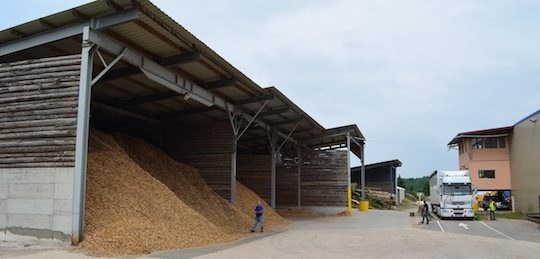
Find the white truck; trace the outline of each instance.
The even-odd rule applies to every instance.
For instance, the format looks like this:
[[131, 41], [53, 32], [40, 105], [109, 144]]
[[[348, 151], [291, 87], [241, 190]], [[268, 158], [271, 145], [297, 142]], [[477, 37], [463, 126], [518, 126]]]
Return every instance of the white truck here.
[[473, 193], [470, 174], [468, 170], [464, 170], [460, 171], [434, 171], [429, 180], [430, 188], [430, 194], [432, 211], [438, 215], [441, 219], [448, 218], [474, 218], [473, 199]]

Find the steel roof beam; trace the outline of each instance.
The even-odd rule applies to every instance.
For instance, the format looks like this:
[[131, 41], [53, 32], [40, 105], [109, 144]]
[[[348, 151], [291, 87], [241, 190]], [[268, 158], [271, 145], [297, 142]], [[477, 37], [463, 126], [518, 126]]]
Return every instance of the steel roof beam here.
[[215, 106], [210, 106], [212, 107], [205, 107], [197, 108], [189, 110], [171, 113], [164, 114], [159, 117], [161, 118], [171, 119], [174, 118], [178, 118], [195, 114], [203, 113], [213, 111], [219, 109]]
[[274, 97], [274, 96], [270, 94], [268, 94], [264, 93], [266, 94], [261, 94], [251, 97], [241, 100], [235, 102], [236, 105], [241, 105], [258, 102], [273, 99]]
[[290, 124], [299, 123], [303, 121], [304, 117], [300, 116], [300, 117], [294, 119], [288, 120], [283, 121], [272, 124], [277, 126]]
[[292, 111], [292, 109], [288, 107], [284, 108], [276, 109], [272, 110], [268, 110], [264, 112], [261, 112], [260, 116], [264, 116], [277, 115], [291, 111]]
[[[155, 102], [180, 96], [181, 94], [178, 93], [173, 91], [168, 91], [164, 92], [161, 92], [145, 96], [142, 96], [127, 100], [124, 100], [117, 103], [113, 106], [120, 107], [133, 106], [146, 103]], [[121, 77], [122, 74], [121, 71], [128, 71], [124, 68], [120, 69], [118, 69], [119, 71], [112, 76]], [[137, 69], [133, 67], [129, 67], [129, 72], [133, 69]]]
[[[198, 102], [210, 107], [214, 105], [226, 111], [231, 112], [235, 111], [240, 112], [240, 108], [224, 99], [212, 93], [200, 86], [181, 77], [162, 66], [151, 59], [141, 54], [134, 50], [128, 49], [124, 52], [123, 60], [133, 66], [142, 70], [148, 78], [175, 92], [188, 96]], [[83, 32], [89, 34], [89, 41], [105, 49], [114, 54], [118, 54], [124, 51], [125, 47], [106, 35], [88, 28]], [[271, 129], [271, 126], [257, 118], [256, 124], [268, 130]], [[254, 117], [250, 114], [242, 112], [242, 117], [249, 121]], [[278, 135], [287, 139], [287, 135], [278, 131]], [[296, 143], [295, 139], [290, 139], [289, 141]]]
[[224, 88], [225, 87], [232, 86], [239, 83], [239, 80], [235, 78], [227, 78], [225, 79], [224, 79], [208, 82], [203, 85], [205, 89], [209, 90], [212, 89]]
[[96, 30], [104, 29], [113, 26], [132, 21], [139, 18], [139, 10], [136, 8], [132, 8], [124, 11], [118, 12], [98, 18], [87, 19], [87, 20], [78, 24], [62, 27], [20, 39], [20, 40], [13, 41], [0, 45], [0, 56], [4, 56], [13, 53], [42, 45], [59, 40], [71, 37], [82, 33], [84, 27], [90, 27]]
[[150, 122], [156, 123], [159, 121], [155, 119], [148, 116], [129, 111], [105, 104], [97, 102], [92, 104], [93, 108], [109, 112], [111, 112], [126, 116], [137, 119]]
[[106, 0], [107, 5], [113, 8], [117, 11], [119, 11], [123, 10], [122, 6], [119, 5], [112, 0]]
[[200, 61], [202, 57], [201, 53], [197, 51], [190, 51], [188, 52], [187, 52], [160, 59], [158, 62], [160, 64], [167, 67], [184, 64]]
[[[157, 63], [166, 67], [172, 67], [172, 66], [195, 62], [201, 59], [200, 53], [195, 51], [196, 52], [188, 52], [172, 56], [158, 60], [153, 60]], [[126, 67], [120, 68], [110, 71], [104, 78], [103, 81], [108, 81], [120, 78], [134, 75], [138, 74], [142, 74], [141, 70], [135, 67], [130, 66]]]
[[174, 91], [164, 91], [166, 92], [161, 92], [145, 96], [142, 96], [126, 100], [120, 101], [114, 104], [115, 107], [122, 107], [133, 106], [142, 104], [146, 103], [155, 102], [175, 97], [180, 96], [180, 94]]

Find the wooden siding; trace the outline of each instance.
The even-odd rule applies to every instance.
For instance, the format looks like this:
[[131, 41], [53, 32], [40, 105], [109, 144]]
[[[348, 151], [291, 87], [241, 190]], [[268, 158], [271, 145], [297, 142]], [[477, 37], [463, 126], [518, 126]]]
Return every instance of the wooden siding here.
[[237, 179], [243, 184], [252, 190], [263, 199], [268, 203], [270, 203], [271, 189], [271, 155], [257, 155], [239, 154], [237, 157]]
[[297, 185], [298, 167], [295, 166], [291, 167], [278, 167], [276, 174], [276, 206], [297, 206]]
[[80, 55], [70, 55], [0, 64], [0, 168], [49, 167], [74, 167], [74, 159], [77, 109], [80, 66]]
[[198, 123], [172, 123], [164, 125], [161, 145], [166, 152], [173, 158], [180, 162], [184, 163], [199, 169], [202, 176], [211, 188], [225, 199], [230, 199], [230, 185], [232, 142], [233, 133], [228, 121], [226, 122]]
[[321, 151], [303, 155], [303, 165], [301, 169], [301, 198], [302, 206], [333, 206], [338, 207], [343, 206], [347, 206], [347, 186], [348, 182], [347, 177], [347, 151]]
[[[365, 172], [366, 188], [382, 191], [388, 192], [396, 195], [397, 180], [396, 175], [396, 168], [391, 165], [389, 165], [372, 168], [368, 165]], [[360, 177], [361, 171], [361, 167], [357, 167], [351, 170], [351, 181], [357, 185], [361, 185]]]

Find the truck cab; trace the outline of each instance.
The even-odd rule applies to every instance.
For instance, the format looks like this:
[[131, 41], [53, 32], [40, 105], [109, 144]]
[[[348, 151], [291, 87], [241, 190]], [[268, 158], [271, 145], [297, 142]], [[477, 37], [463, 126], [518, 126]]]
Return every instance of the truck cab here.
[[470, 176], [468, 171], [436, 171], [431, 176], [430, 181], [432, 209], [440, 218], [474, 218], [473, 199], [473, 193]]

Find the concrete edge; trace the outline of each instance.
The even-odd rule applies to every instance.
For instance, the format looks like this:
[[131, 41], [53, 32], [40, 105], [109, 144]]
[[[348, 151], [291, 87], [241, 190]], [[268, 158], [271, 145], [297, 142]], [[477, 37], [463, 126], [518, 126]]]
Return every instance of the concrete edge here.
[[59, 231], [55, 231], [47, 229], [36, 229], [32, 228], [14, 227], [8, 227], [4, 229], [0, 229], [0, 232], [4, 232], [4, 236], [8, 232], [15, 235], [34, 237], [40, 239], [45, 239], [58, 240], [63, 242], [70, 243], [71, 241], [71, 236]]
[[174, 250], [168, 250], [158, 251], [150, 254], [146, 257], [155, 258], [173, 258], [184, 259], [191, 258], [220, 251], [241, 245], [255, 241], [261, 239], [275, 235], [287, 231], [287, 229], [280, 229], [269, 232], [264, 232], [264, 234], [254, 233], [255, 236], [251, 236], [227, 243], [214, 245], [203, 247], [190, 248]]

